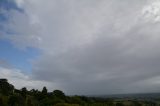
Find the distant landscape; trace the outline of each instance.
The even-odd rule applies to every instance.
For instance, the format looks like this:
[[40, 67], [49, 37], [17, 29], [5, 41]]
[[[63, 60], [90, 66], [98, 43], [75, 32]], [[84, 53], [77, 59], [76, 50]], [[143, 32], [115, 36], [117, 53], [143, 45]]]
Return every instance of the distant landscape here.
[[108, 95], [90, 96], [84, 95], [86, 96], [80, 96], [76, 95], [72, 96], [67, 96], [63, 91], [59, 90], [53, 90], [53, 92], [48, 92], [47, 88], [45, 87], [43, 87], [42, 91], [36, 90], [38, 89], [27, 90], [26, 86], [21, 89], [17, 89], [13, 86], [15, 85], [10, 84], [7, 79], [0, 79], [0, 106], [160, 106], [160, 95], [159, 93], [141, 94], [126, 94], [112, 95]]
[[160, 0], [0, 0], [0, 106], [160, 106]]

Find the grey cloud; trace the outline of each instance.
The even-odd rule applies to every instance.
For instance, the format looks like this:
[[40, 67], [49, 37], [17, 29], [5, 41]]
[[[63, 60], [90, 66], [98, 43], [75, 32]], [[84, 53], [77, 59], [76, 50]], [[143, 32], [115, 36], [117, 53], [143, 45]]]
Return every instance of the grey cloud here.
[[[128, 0], [119, 1], [115, 0], [102, 0], [98, 1], [84, 0], [79, 1], [77, 0], [65, 1], [67, 0], [58, 1], [54, 0], [38, 1], [27, 0], [21, 5], [25, 10], [26, 13], [18, 14], [20, 13], [11, 13], [13, 22], [12, 22], [5, 27], [11, 28], [13, 32], [17, 32], [11, 37], [7, 37], [16, 45], [20, 45], [23, 47], [34, 47], [43, 51], [39, 58], [32, 61], [33, 68], [32, 73], [33, 71], [32, 79], [53, 83], [57, 83], [60, 89], [62, 89], [69, 94], [96, 94], [119, 93], [146, 92], [155, 92], [159, 86], [155, 83], [160, 75], [159, 69], [159, 64], [160, 60], [159, 55], [159, 47], [158, 47], [160, 38], [158, 37], [160, 27], [158, 22], [151, 20], [144, 16], [143, 8], [149, 5], [150, 1], [144, 0], [139, 1], [137, 0], [132, 1]], [[42, 9], [45, 3], [46, 7]]]

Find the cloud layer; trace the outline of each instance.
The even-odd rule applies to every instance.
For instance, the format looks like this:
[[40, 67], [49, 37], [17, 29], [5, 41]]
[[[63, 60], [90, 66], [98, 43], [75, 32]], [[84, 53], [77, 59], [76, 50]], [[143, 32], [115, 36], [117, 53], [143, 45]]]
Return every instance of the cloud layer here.
[[27, 87], [28, 90], [30, 90], [34, 88], [37, 89], [41, 90], [43, 86], [47, 86], [49, 89], [53, 88], [53, 87], [58, 89], [58, 84], [54, 83], [50, 83], [45, 81], [35, 80], [36, 79], [31, 79], [30, 76], [26, 75], [26, 73], [24, 73], [20, 70], [14, 68], [10, 69], [12, 68], [8, 68], [0, 67], [0, 78], [7, 78], [11, 84], [15, 85], [15, 88], [21, 89], [23, 87]]
[[132, 1], [128, 0], [119, 1], [115, 0], [109, 1], [111, 0], [69, 0], [71, 1], [63, 0], [60, 1], [56, 0], [15, 0], [18, 6], [24, 10], [24, 12], [20, 12], [13, 10], [8, 13], [10, 17], [8, 23], [4, 25], [5, 29], [10, 31], [12, 33], [5, 33], [2, 38], [9, 39], [17, 48], [24, 49], [28, 47], [33, 47], [41, 50], [42, 52], [38, 58], [32, 61], [33, 69], [32, 71], [33, 75], [29, 77], [29, 79], [48, 82], [53, 90], [56, 86], [52, 86], [51, 82], [58, 84], [59, 88], [70, 94], [96, 94], [119, 93], [148, 92], [158, 92], [160, 87], [159, 83], [160, 71], [159, 63], [160, 61], [160, 52], [159, 43], [160, 39], [159, 32], [160, 34], [159, 13], [160, 9], [157, 3], [160, 4], [160, 0], [142, 0], [140, 1], [136, 0]]

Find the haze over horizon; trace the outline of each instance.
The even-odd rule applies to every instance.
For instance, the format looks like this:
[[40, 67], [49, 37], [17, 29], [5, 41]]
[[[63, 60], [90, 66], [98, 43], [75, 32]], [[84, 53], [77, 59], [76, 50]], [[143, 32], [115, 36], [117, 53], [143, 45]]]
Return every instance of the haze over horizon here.
[[160, 92], [160, 14], [160, 0], [0, 0], [0, 78], [7, 78], [17, 88], [27, 87], [29, 89], [33, 88], [41, 90], [44, 85], [50, 90], [58, 89], [62, 90], [67, 94], [89, 95], [96, 94], [111, 94], [134, 93]]

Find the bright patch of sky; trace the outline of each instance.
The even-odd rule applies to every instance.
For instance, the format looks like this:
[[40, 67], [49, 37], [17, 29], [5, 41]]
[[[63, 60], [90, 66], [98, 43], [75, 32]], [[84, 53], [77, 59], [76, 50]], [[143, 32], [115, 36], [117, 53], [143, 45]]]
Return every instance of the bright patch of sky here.
[[4, 40], [0, 40], [0, 60], [4, 60], [6, 61], [12, 66], [19, 69], [30, 72], [32, 68], [31, 61], [33, 59], [39, 55], [37, 54], [39, 54], [37, 50], [33, 48], [28, 48], [24, 50], [20, 50], [16, 48], [10, 43], [9, 42]]
[[[31, 60], [37, 57], [39, 53], [40, 52], [36, 49], [32, 48], [27, 48], [24, 50], [17, 49], [17, 48], [13, 46], [13, 45], [9, 40], [1, 39], [0, 40], [0, 66], [5, 64], [4, 63], [4, 61], [2, 64], [2, 60], [3, 62], [4, 60], [6, 65], [7, 63], [8, 67], [13, 67], [19, 69], [20, 69], [26, 72], [26, 73], [31, 72], [32, 67], [31, 62]], [[0, 0], [0, 32], [4, 30], [2, 24], [3, 23], [7, 22], [7, 19], [11, 17], [8, 17], [7, 15], [7, 11], [14, 10], [21, 12], [23, 12], [22, 9], [18, 8], [15, 3], [11, 0]], [[3, 33], [0, 33], [0, 36], [4, 36]], [[7, 33], [9, 33], [8, 31]], [[10, 33], [12, 33], [11, 31]]]
[[156, 0], [153, 2], [152, 0], [151, 4], [149, 1], [149, 4], [145, 6], [142, 12], [143, 12], [143, 14], [148, 21], [159, 22], [160, 22], [160, 0]]

